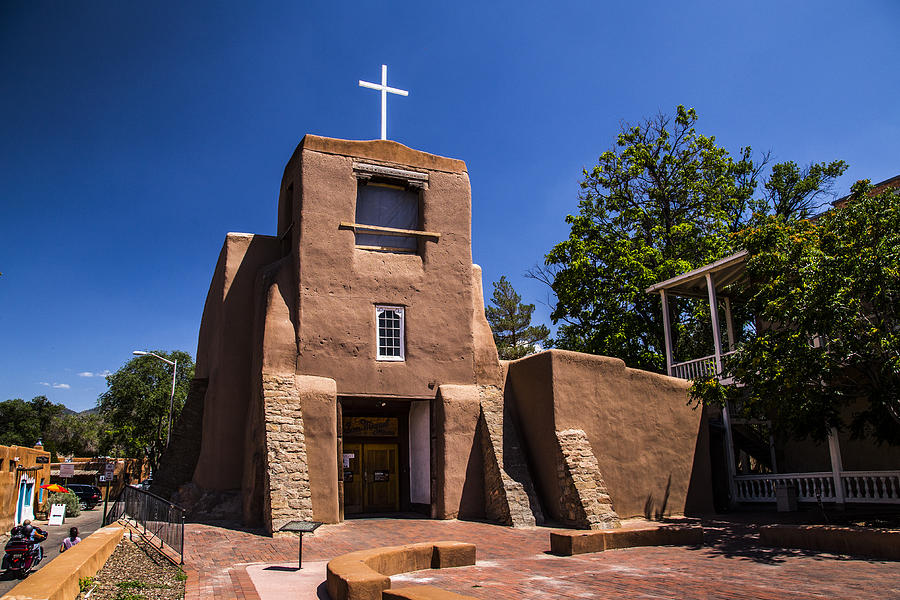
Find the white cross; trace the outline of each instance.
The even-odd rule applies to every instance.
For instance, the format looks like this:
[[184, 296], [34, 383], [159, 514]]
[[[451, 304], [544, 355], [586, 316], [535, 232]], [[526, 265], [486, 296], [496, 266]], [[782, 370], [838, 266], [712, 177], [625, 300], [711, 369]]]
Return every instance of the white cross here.
[[388, 92], [406, 97], [410, 92], [387, 86], [387, 66], [382, 64], [382, 80], [380, 85], [359, 80], [359, 86], [381, 91], [381, 139], [386, 141], [386, 105]]

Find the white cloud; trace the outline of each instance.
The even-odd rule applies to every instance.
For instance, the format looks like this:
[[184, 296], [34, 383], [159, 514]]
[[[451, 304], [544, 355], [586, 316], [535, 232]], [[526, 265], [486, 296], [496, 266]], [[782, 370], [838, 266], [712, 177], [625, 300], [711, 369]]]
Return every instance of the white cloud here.
[[77, 373], [79, 377], [105, 377], [110, 375], [112, 373], [108, 370], [104, 370], [103, 372], [93, 372], [87, 371]]
[[72, 387], [68, 384], [64, 383], [59, 383], [39, 382], [39, 385], [56, 389], [69, 389]]

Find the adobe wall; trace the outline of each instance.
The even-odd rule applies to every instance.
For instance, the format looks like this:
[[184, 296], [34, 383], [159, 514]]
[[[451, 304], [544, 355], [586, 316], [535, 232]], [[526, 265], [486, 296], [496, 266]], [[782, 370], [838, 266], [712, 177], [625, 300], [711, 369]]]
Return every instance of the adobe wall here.
[[[50, 475], [49, 452], [33, 448], [16, 446], [0, 446], [0, 534], [7, 533], [15, 525], [14, 521], [18, 497], [19, 482], [22, 474], [16, 467], [22, 467], [27, 469], [40, 468], [30, 471], [29, 475], [35, 479], [34, 488], [35, 492], [33, 506], [37, 510], [40, 493], [39, 486], [43, 483], [50, 483]], [[47, 457], [48, 462], [38, 465], [36, 460], [39, 455]], [[43, 498], [45, 504], [48, 495], [45, 491]]]
[[[307, 136], [286, 170], [284, 188], [303, 186], [300, 198], [295, 198], [295, 251], [298, 258], [298, 373], [335, 378], [339, 394], [362, 395], [373, 393], [410, 398], [434, 397], [437, 384], [475, 384], [475, 344], [472, 326], [473, 288], [470, 229], [471, 201], [468, 177], [462, 162], [414, 151], [394, 142], [352, 142]], [[340, 228], [340, 222], [354, 222], [357, 186], [353, 163], [361, 161], [428, 173], [428, 188], [421, 192], [422, 229], [442, 234], [438, 240], [424, 239], [418, 254], [386, 253], [355, 249], [355, 232]], [[406, 361], [376, 361], [375, 304], [405, 305]]]
[[558, 350], [550, 350], [509, 363], [506, 383], [507, 401], [512, 401], [527, 447], [530, 465], [547, 512], [558, 520], [564, 513], [557, 484], [558, 431], [583, 430], [595, 455], [615, 511], [623, 518], [645, 515], [712, 512], [712, 495], [710, 486], [708, 436], [702, 413], [687, 406], [689, 382], [629, 368], [619, 359]]
[[472, 385], [441, 385], [433, 403], [432, 418], [433, 445], [432, 452], [432, 462], [433, 466], [431, 499], [432, 503], [432, 519], [484, 518], [484, 483], [483, 460], [477, 433], [478, 422], [480, 414], [480, 398], [478, 386]]
[[278, 243], [275, 237], [230, 232], [226, 237], [212, 280], [203, 313], [198, 342], [195, 377], [210, 379], [205, 398], [201, 448], [193, 480], [201, 488], [209, 490], [231, 490], [241, 488], [243, 466], [243, 441], [245, 436], [247, 409], [251, 395], [251, 360], [253, 344], [254, 287], [259, 268], [278, 259]]

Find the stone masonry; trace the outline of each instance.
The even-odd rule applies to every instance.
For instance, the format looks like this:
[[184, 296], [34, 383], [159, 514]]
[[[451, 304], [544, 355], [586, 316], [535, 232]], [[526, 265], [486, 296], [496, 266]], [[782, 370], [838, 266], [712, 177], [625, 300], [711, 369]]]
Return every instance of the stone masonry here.
[[579, 528], [600, 529], [620, 527], [619, 517], [613, 508], [609, 494], [599, 469], [599, 465], [584, 431], [579, 429], [569, 429], [556, 432], [562, 459], [558, 464], [558, 479], [560, 494], [560, 503], [564, 516], [569, 524]]
[[518, 527], [528, 527], [543, 523], [543, 516], [527, 466], [521, 444], [512, 420], [504, 418], [504, 400], [502, 390], [493, 386], [479, 386], [481, 412], [478, 427], [484, 465], [485, 486], [485, 511], [487, 518], [503, 524]]
[[272, 522], [266, 524], [271, 531], [276, 532], [286, 523], [293, 520], [311, 520], [313, 515], [300, 397], [294, 385], [294, 377], [263, 374], [262, 385], [266, 439], [265, 498], [265, 517]]

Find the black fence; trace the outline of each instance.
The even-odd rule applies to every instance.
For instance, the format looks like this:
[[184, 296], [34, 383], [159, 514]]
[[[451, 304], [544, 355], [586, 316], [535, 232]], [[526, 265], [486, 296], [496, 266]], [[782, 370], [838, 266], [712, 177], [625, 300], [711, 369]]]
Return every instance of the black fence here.
[[149, 539], [159, 539], [160, 545], [165, 544], [179, 555], [183, 565], [185, 510], [160, 497], [138, 488], [126, 486], [114, 502], [110, 503], [103, 520], [104, 526], [121, 519], [133, 521], [135, 525], [143, 529], [145, 536]]

